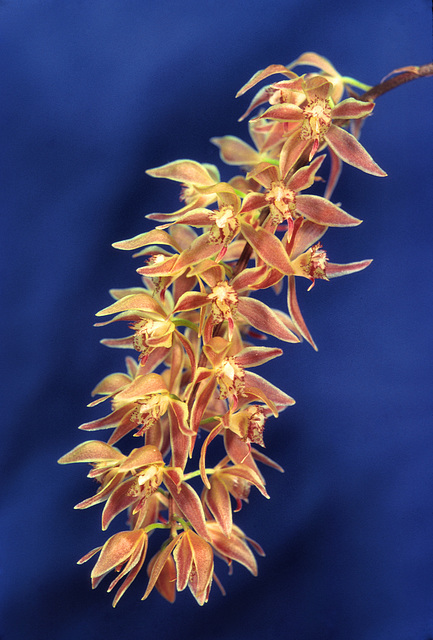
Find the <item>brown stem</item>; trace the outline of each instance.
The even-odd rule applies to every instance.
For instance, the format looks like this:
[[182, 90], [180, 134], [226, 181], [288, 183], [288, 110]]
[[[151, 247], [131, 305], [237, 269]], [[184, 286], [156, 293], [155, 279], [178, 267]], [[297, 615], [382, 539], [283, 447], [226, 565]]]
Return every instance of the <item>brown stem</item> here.
[[382, 82], [373, 87], [359, 97], [359, 100], [366, 101], [373, 101], [378, 97], [391, 90], [396, 88], [401, 85], [421, 77], [428, 77], [433, 75], [433, 62], [417, 67], [416, 66], [403, 68], [402, 72], [386, 79]]

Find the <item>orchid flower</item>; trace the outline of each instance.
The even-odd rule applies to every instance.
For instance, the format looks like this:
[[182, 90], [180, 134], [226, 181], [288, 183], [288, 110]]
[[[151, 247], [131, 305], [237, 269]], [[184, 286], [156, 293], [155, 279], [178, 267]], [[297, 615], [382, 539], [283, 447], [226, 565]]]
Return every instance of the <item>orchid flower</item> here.
[[[99, 328], [124, 320], [131, 331], [126, 337], [102, 339], [103, 345], [134, 351], [138, 358], [126, 357], [126, 371], [106, 375], [93, 390], [92, 409], [108, 401], [112, 410], [79, 426], [84, 432], [112, 430], [107, 442], [89, 439], [58, 459], [60, 464], [83, 462], [91, 466], [87, 477], [98, 484], [96, 493], [75, 505], [79, 510], [103, 503], [101, 522], [103, 532], [124, 516], [129, 530], [118, 532], [79, 560], [80, 565], [99, 553], [90, 577], [94, 588], [113, 570], [119, 574], [107, 587], [110, 592], [123, 580], [112, 603], [114, 607], [145, 564], [150, 535], [160, 536], [160, 545], [147, 564], [148, 583], [143, 598], [147, 600], [154, 588], [170, 603], [187, 586], [200, 606], [208, 601], [214, 580], [225, 594], [213, 563], [220, 559], [232, 570], [235, 561], [257, 576], [258, 566], [253, 551], [263, 557], [262, 548], [235, 524], [236, 514], [247, 501], [253, 486], [267, 500], [269, 496], [261, 466], [282, 472], [282, 467], [262, 452], [268, 435], [280, 413], [294, 404], [292, 396], [252, 370], [284, 354], [274, 341], [295, 344], [304, 339], [317, 349], [303, 317], [296, 293], [297, 282], [308, 281], [310, 291], [316, 282], [362, 271], [372, 260], [340, 264], [329, 261], [324, 235], [331, 227], [352, 228], [362, 223], [330, 200], [344, 162], [375, 176], [386, 176], [358, 140], [362, 123], [373, 113], [373, 99], [401, 81], [389, 78], [372, 88], [338, 72], [328, 59], [309, 51], [287, 66], [273, 64], [258, 72], [238, 91], [238, 97], [276, 74], [284, 78], [260, 89], [240, 120], [259, 110], [248, 124], [253, 146], [232, 135], [211, 138], [225, 164], [239, 167], [243, 173], [223, 182], [215, 165], [182, 159], [146, 171], [150, 176], [180, 183], [183, 206], [172, 213], [151, 213], [147, 217], [159, 224], [153, 229], [113, 244], [115, 248], [134, 252], [133, 257], [144, 260], [136, 271], [142, 280], [139, 286], [110, 290], [114, 302], [97, 312]], [[287, 278], [287, 313], [258, 299], [256, 293], [271, 288], [278, 294]], [[404, 80], [433, 74], [429, 65], [398, 69]], [[317, 194], [324, 181], [319, 175], [326, 157], [330, 162], [330, 174], [322, 196]], [[299, 66], [313, 67], [313, 71], [299, 76], [294, 70]], [[269, 346], [256, 346], [255, 339], [270, 340]], [[133, 438], [138, 446], [126, 451]]]
[[[268, 102], [272, 105], [252, 121], [255, 122], [263, 120], [276, 122], [268, 134], [272, 141], [277, 131], [279, 137], [285, 140], [281, 148], [279, 162], [281, 174], [285, 177], [306, 151], [310, 161], [323, 144], [327, 144], [341, 160], [375, 176], [386, 176], [385, 172], [377, 165], [356, 138], [333, 122], [346, 121], [362, 118], [370, 115], [374, 107], [374, 103], [360, 101], [350, 97], [334, 106], [331, 99], [334, 84], [322, 76], [316, 75], [298, 77], [277, 83], [267, 88]], [[263, 71], [259, 76], [255, 76], [237, 93], [238, 97], [258, 82], [276, 73], [284, 73], [273, 65]]]

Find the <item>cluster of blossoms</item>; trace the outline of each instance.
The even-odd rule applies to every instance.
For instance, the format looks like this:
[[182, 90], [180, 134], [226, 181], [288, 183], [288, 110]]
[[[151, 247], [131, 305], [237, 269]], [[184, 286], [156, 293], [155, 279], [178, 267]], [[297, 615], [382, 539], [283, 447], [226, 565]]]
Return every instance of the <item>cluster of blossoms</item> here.
[[[266, 422], [294, 403], [294, 399], [251, 369], [282, 355], [281, 348], [256, 346], [253, 337], [268, 335], [293, 344], [304, 339], [316, 348], [298, 305], [295, 284], [298, 277], [308, 279], [311, 288], [317, 278], [326, 280], [365, 269], [369, 260], [340, 265], [330, 262], [320, 241], [329, 227], [354, 227], [361, 222], [330, 201], [343, 161], [375, 176], [386, 176], [358, 141], [362, 120], [371, 114], [374, 104], [356, 96], [354, 88], [369, 89], [360, 83], [341, 76], [326, 59], [309, 52], [287, 67], [275, 64], [258, 73], [240, 90], [238, 96], [274, 75], [284, 78], [259, 90], [243, 117], [256, 113], [248, 124], [254, 147], [231, 135], [212, 139], [226, 163], [240, 167], [243, 173], [223, 183], [215, 166], [182, 159], [148, 171], [149, 175], [181, 183], [184, 206], [173, 213], [147, 216], [158, 223], [154, 230], [115, 244], [116, 249], [133, 250], [145, 263], [137, 270], [143, 279], [140, 287], [110, 291], [115, 302], [97, 313], [98, 318], [111, 317], [97, 326], [125, 320], [132, 332], [128, 337], [102, 340], [107, 346], [137, 351], [137, 359], [126, 357], [126, 372], [109, 375], [94, 388], [92, 406], [108, 400], [112, 407], [109, 414], [80, 426], [85, 431], [112, 430], [108, 441], [88, 440], [61, 458], [59, 463], [90, 463], [89, 477], [98, 482], [97, 494], [76, 505], [80, 510], [103, 502], [102, 530], [122, 511], [128, 526], [79, 560], [80, 564], [99, 553], [91, 575], [94, 588], [111, 570], [118, 572], [107, 591], [122, 583], [114, 599], [114, 606], [143, 567], [151, 534], [164, 535], [147, 563], [148, 583], [143, 598], [147, 598], [154, 587], [170, 602], [187, 585], [199, 604], [207, 602], [213, 580], [223, 589], [214, 571], [215, 555], [231, 567], [234, 560], [256, 575], [258, 566], [252, 550], [262, 556], [262, 548], [233, 523], [233, 511], [238, 511], [253, 487], [268, 498], [261, 464], [283, 470], [257, 447], [263, 447]], [[287, 313], [270, 307], [252, 296], [253, 292], [273, 287], [278, 294], [287, 278]], [[305, 193], [324, 178], [318, 175], [327, 154], [330, 168], [323, 196]], [[130, 433], [141, 445], [124, 455], [115, 445]], [[214, 440], [221, 441], [225, 455], [212, 467], [205, 460], [219, 450]], [[298, 76], [293, 70], [298, 65], [311, 65], [316, 71]]]

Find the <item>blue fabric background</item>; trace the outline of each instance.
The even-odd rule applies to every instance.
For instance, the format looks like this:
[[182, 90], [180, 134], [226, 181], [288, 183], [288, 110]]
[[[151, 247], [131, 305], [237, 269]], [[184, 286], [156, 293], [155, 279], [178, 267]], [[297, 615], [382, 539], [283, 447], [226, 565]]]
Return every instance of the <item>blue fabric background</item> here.
[[76, 426], [98, 416], [86, 407], [92, 387], [106, 374], [123, 368], [123, 353], [100, 346], [97, 340], [114, 332], [92, 327], [94, 313], [109, 303], [108, 288], [139, 285], [131, 255], [111, 249], [111, 243], [151, 228], [144, 214], [176, 208], [178, 186], [146, 176], [144, 169], [183, 157], [220, 164], [209, 137], [230, 134], [246, 138], [246, 126], [237, 122], [249, 99], [233, 100], [237, 90], [256, 71], [272, 63], [286, 64], [310, 49], [328, 57], [340, 71], [373, 85], [394, 68], [431, 61], [431, 12], [428, 0], [365, 1], [361, 3], [309, 0], [147, 2], [143, 0], [4, 0], [0, 5], [0, 51], [2, 366], [1, 526], [0, 530], [1, 640], [68, 640], [143, 637], [162, 640], [175, 638], [329, 640], [427, 640], [433, 637], [433, 502], [431, 213], [432, 209], [432, 79], [416, 81], [380, 98], [363, 130], [362, 142], [390, 177], [381, 180], [347, 167], [333, 199], [365, 223], [356, 229], [329, 231], [325, 243], [332, 262], [375, 258], [371, 267], [360, 274], [299, 289], [300, 304], [320, 351], [316, 354], [307, 344], [287, 345], [285, 356], [264, 371], [298, 401], [266, 429], [266, 453], [284, 465], [286, 474], [266, 470], [270, 502], [254, 492], [236, 522], [266, 548], [256, 579], [238, 565], [231, 577], [221, 562], [216, 569], [228, 592], [224, 599], [214, 585], [209, 603], [200, 609], [187, 591], [171, 607], [156, 592], [143, 604], [146, 575], [139, 577], [114, 610], [103, 585], [92, 593], [89, 581], [90, 565], [76, 566], [76, 560], [124, 525], [120, 516], [105, 535], [99, 529], [100, 507], [78, 512], [71, 508], [93, 491], [83, 466], [58, 467], [56, 459], [84, 439]]

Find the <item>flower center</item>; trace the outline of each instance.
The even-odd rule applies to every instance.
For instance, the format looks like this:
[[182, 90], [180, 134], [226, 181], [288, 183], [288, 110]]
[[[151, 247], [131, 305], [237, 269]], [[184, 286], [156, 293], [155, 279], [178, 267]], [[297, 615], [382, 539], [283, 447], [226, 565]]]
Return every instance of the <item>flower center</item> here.
[[154, 254], [148, 258], [147, 263], [149, 266], [153, 266], [160, 265], [166, 260], [166, 256], [163, 254]]
[[217, 210], [212, 212], [211, 218], [214, 223], [210, 231], [210, 238], [212, 243], [223, 243], [226, 247], [239, 231], [240, 225], [233, 207], [226, 205]]
[[331, 112], [332, 110], [328, 99], [315, 98], [304, 107], [304, 119], [301, 132], [301, 138], [305, 140], [321, 140], [329, 128], [332, 122]]
[[236, 291], [226, 281], [221, 281], [214, 286], [208, 296], [208, 297], [212, 304], [212, 314], [214, 322], [220, 322], [231, 319], [238, 303], [238, 297]]
[[163, 465], [150, 465], [138, 476], [137, 481], [138, 485], [142, 488], [141, 490], [147, 498], [154, 493], [161, 483], [163, 478]]
[[223, 400], [229, 396], [233, 396], [236, 398], [243, 393], [245, 386], [245, 373], [243, 367], [236, 363], [235, 357], [230, 357], [223, 360], [218, 370], [216, 375], [220, 389], [220, 396]]
[[169, 399], [167, 395], [157, 394], [149, 395], [141, 401], [136, 402], [136, 408], [132, 413], [130, 417], [131, 422], [135, 423], [137, 426], [141, 425], [141, 428], [133, 435], [138, 436], [142, 435], [162, 417], [167, 411], [169, 404]]
[[246, 441], [257, 444], [264, 447], [263, 433], [266, 420], [266, 417], [262, 408], [258, 405], [253, 405], [248, 408], [249, 419], [246, 437]]
[[287, 219], [293, 219], [296, 208], [296, 193], [288, 188], [283, 181], [271, 183], [271, 187], [267, 193], [266, 198], [270, 205], [270, 213], [272, 220], [275, 224], [279, 224]]
[[193, 186], [184, 184], [181, 189], [181, 191], [179, 196], [179, 200], [185, 202], [186, 206], [187, 205], [194, 201], [197, 197], [197, 191]]
[[319, 278], [326, 279], [326, 265], [328, 260], [327, 256], [326, 251], [321, 248], [323, 246], [319, 243], [318, 243], [310, 248], [311, 255], [310, 256], [310, 263], [309, 267], [310, 271], [310, 275], [315, 278]]
[[133, 339], [134, 348], [142, 354], [148, 354], [157, 346], [163, 346], [170, 347], [172, 343], [172, 334], [174, 330], [174, 326], [170, 320], [161, 320], [145, 319], [134, 323], [130, 326], [135, 332]]

